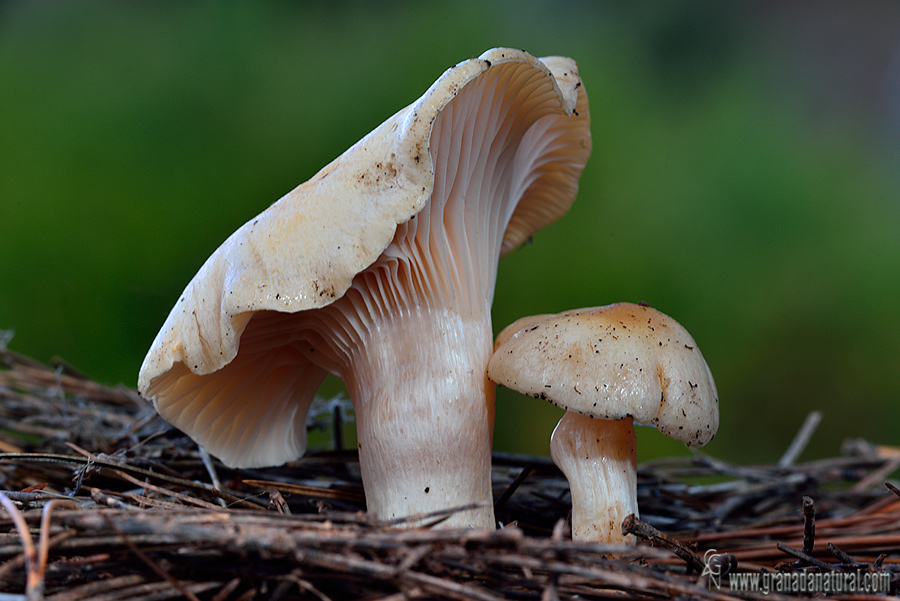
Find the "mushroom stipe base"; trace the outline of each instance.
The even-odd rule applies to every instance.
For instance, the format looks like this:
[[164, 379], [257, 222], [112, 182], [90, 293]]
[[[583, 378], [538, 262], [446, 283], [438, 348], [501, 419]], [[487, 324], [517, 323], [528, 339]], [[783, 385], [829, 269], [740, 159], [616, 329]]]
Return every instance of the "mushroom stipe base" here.
[[490, 354], [490, 322], [486, 315], [480, 319], [462, 317], [450, 311], [416, 311], [400, 320], [384, 324], [365, 346], [365, 355], [354, 362], [353, 377], [347, 379], [356, 414], [360, 465], [369, 511], [379, 519], [390, 520], [478, 503], [480, 507], [453, 514], [442, 526], [492, 529], [495, 523], [491, 499], [490, 460], [494, 415], [494, 385], [486, 379], [483, 368]]
[[636, 441], [632, 418], [614, 421], [589, 417], [569, 411], [563, 416], [552, 434], [550, 448], [552, 459], [566, 476], [569, 483], [573, 508], [572, 519], [572, 538], [577, 541], [592, 541], [633, 544], [634, 536], [623, 534], [621, 524], [630, 515], [638, 516], [636, 462]]

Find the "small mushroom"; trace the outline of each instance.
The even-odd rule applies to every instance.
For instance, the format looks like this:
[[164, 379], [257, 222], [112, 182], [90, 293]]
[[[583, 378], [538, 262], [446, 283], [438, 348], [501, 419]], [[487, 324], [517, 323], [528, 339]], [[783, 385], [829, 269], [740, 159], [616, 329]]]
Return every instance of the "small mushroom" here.
[[303, 455], [306, 445], [305, 417], [315, 391], [328, 371], [345, 380], [356, 411], [361, 473], [369, 511], [381, 519], [395, 519], [472, 504], [480, 507], [455, 514], [441, 525], [494, 528], [490, 478], [495, 386], [484, 376], [492, 341], [490, 315], [498, 258], [565, 213], [572, 202], [591, 146], [587, 100], [574, 60], [555, 56], [539, 60], [524, 51], [499, 48], [450, 68], [419, 99], [393, 116], [314, 176], [239, 228], [206, 261], [171, 311], [144, 360], [137, 383], [142, 394], [151, 399], [161, 415], [232, 467], [275, 466]]
[[621, 534], [621, 523], [630, 514], [637, 515], [636, 441], [632, 422], [655, 426], [661, 433], [692, 446], [702, 446], [712, 439], [718, 427], [718, 397], [713, 377], [695, 341], [677, 321], [647, 306], [628, 303], [619, 304], [523, 318], [506, 327], [498, 336], [488, 370], [490, 380], [512, 389], [551, 402], [567, 411], [551, 435], [551, 457], [568, 479], [572, 501], [572, 535], [575, 540], [601, 542], [633, 542], [633, 537]]

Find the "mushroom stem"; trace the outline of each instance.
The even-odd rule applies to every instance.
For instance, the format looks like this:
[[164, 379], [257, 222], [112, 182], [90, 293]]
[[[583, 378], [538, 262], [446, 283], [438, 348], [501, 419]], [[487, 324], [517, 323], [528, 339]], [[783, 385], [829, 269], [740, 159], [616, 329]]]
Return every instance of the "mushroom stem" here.
[[[491, 450], [494, 415], [494, 386], [484, 374], [492, 348], [492, 333], [487, 311], [482, 318], [463, 317], [451, 310], [416, 307], [403, 319], [384, 322], [358, 350], [347, 383], [355, 405], [361, 473], [369, 512], [386, 521], [478, 503], [479, 507], [455, 513], [440, 526], [494, 529], [491, 483]], [[410, 520], [409, 526], [419, 525], [423, 520]]]
[[622, 535], [622, 521], [631, 513], [638, 517], [636, 462], [636, 441], [632, 418], [615, 421], [595, 418], [568, 411], [559, 422], [551, 437], [551, 457], [568, 479], [572, 503], [572, 538], [577, 541], [634, 544], [634, 537]]

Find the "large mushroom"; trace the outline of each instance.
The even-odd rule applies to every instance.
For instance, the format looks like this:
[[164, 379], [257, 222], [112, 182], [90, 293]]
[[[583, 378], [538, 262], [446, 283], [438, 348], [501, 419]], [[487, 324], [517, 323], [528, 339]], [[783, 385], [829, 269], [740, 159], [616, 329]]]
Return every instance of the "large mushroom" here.
[[165, 321], [141, 367], [138, 384], [142, 394], [152, 399], [159, 413], [231, 467], [278, 465], [305, 453], [305, 416], [317, 388], [328, 371], [345, 380], [356, 411], [361, 472], [369, 511], [381, 519], [400, 518], [472, 504], [478, 508], [456, 513], [443, 525], [494, 528], [490, 480], [494, 393], [484, 373], [492, 348], [490, 312], [499, 258], [568, 210], [591, 147], [587, 99], [574, 60], [558, 57], [537, 59], [523, 51], [500, 48], [449, 68], [417, 101], [400, 111], [315, 175], [240, 228], [214, 252], [191, 281]]
[[633, 537], [622, 535], [621, 523], [630, 513], [638, 517], [636, 463], [636, 443], [633, 422], [655, 426], [661, 433], [692, 446], [702, 446], [712, 439], [718, 427], [718, 397], [713, 377], [695, 341], [685, 329], [672, 318], [643, 304], [620, 303], [602, 307], [575, 310], [553, 315], [528, 316], [515, 322], [499, 333], [488, 369], [489, 379], [514, 390], [549, 401], [567, 411], [551, 435], [551, 457], [569, 481], [572, 504], [572, 535], [574, 540], [617, 543], [633, 541]]

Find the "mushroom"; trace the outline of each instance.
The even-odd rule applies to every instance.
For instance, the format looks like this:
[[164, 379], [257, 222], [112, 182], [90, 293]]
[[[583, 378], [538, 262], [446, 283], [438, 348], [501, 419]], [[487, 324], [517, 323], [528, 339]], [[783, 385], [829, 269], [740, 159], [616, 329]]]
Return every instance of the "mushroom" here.
[[382, 520], [397, 519], [469, 505], [478, 507], [455, 513], [442, 525], [494, 528], [490, 479], [495, 387], [484, 375], [492, 344], [490, 312], [499, 258], [564, 213], [574, 199], [579, 178], [591, 149], [587, 100], [574, 60], [560, 57], [537, 59], [523, 51], [499, 48], [450, 68], [416, 101], [396, 114], [311, 178], [234, 232], [206, 261], [172, 309], [143, 362], [137, 385], [161, 415], [231, 467], [278, 465], [303, 455], [306, 445], [305, 416], [318, 386], [328, 371], [345, 380], [356, 411], [360, 467], [369, 511]]
[[575, 310], [553, 315], [530, 316], [516, 321], [499, 333], [488, 367], [488, 377], [498, 384], [552, 403], [567, 411], [551, 435], [551, 457], [569, 481], [572, 504], [572, 537], [580, 541], [633, 543], [633, 537], [622, 535], [621, 524], [629, 514], [639, 515], [637, 502], [636, 443], [633, 422], [655, 426], [661, 433], [692, 446], [701, 446], [711, 441], [718, 427], [718, 397], [713, 377], [695, 341], [685, 329], [672, 318], [643, 304], [620, 303], [607, 306]]

